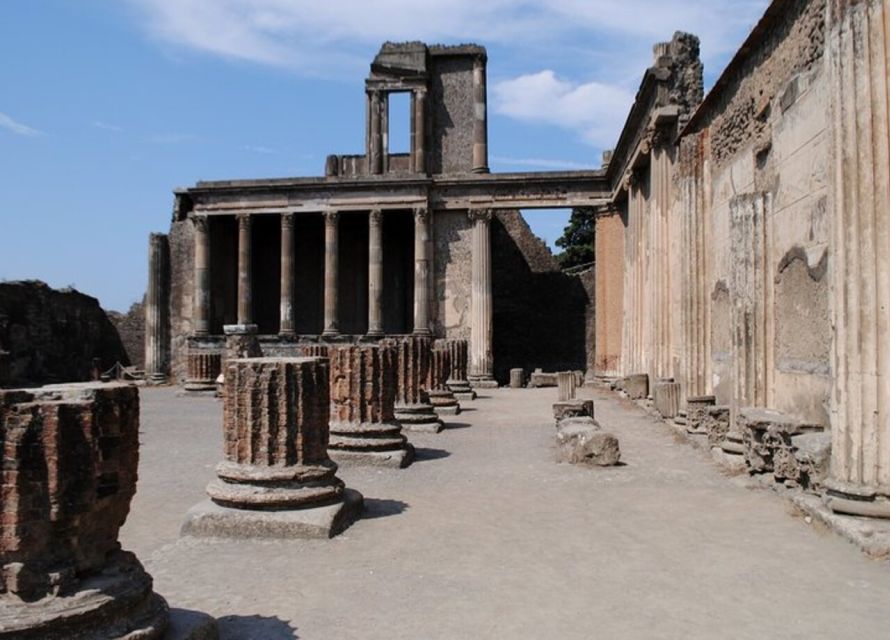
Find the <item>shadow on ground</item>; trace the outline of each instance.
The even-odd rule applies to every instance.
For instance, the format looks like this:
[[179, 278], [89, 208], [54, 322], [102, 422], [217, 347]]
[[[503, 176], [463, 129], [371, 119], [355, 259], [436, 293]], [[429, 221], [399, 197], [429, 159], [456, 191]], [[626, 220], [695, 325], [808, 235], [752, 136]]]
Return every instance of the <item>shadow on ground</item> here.
[[410, 506], [405, 502], [398, 500], [369, 498], [364, 497], [364, 510], [362, 514], [362, 519], [370, 519], [386, 517], [399, 514], [405, 511]]
[[459, 422], [451, 422], [445, 421], [444, 426], [445, 430], [464, 429], [471, 427], [471, 424], [467, 423]]
[[448, 451], [440, 449], [417, 447], [415, 450], [415, 462], [420, 462], [443, 459], [448, 457], [452, 454]]
[[299, 638], [294, 627], [288, 622], [276, 617], [267, 617], [256, 615], [245, 616], [235, 615], [220, 617], [218, 621], [220, 633], [220, 640], [295, 640]]

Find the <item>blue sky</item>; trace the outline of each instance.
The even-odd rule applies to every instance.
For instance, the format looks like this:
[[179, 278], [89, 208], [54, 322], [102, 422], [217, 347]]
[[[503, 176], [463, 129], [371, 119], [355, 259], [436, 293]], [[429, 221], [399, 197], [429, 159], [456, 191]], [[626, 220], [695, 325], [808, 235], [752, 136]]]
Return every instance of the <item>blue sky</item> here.
[[[614, 144], [645, 67], [651, 62], [651, 46], [681, 28], [701, 36], [708, 86], [763, 12], [767, 0], [696, 1], [692, 0], [429, 0], [334, 1], [282, 0], [5, 0], [0, 5], [0, 179], [0, 279], [40, 278], [57, 287], [70, 285], [99, 298], [105, 308], [124, 310], [145, 290], [147, 233], [168, 230], [173, 188], [203, 179], [320, 175], [327, 153], [362, 153], [364, 117], [363, 78], [380, 43], [387, 39], [453, 43], [476, 41], [489, 51], [490, 164], [494, 172], [598, 167], [602, 150]], [[537, 212], [527, 216], [534, 230], [552, 245], [566, 221], [566, 212]]]

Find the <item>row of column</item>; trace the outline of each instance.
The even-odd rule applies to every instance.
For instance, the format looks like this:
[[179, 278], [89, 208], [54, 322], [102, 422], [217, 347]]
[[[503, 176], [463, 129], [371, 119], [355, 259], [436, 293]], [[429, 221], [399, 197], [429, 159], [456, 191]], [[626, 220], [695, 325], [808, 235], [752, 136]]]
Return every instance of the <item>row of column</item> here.
[[[471, 360], [471, 373], [480, 380], [493, 380], [492, 341], [492, 309], [490, 231], [491, 210], [470, 210], [473, 227], [471, 322], [473, 353]], [[414, 335], [430, 335], [430, 284], [431, 262], [430, 211], [426, 206], [414, 209]], [[195, 248], [193, 310], [194, 335], [205, 336], [210, 334], [210, 254], [208, 221], [205, 215], [193, 215]], [[324, 306], [323, 336], [339, 335], [338, 303], [339, 251], [339, 212], [325, 212]], [[369, 213], [369, 275], [368, 336], [383, 336], [382, 305], [383, 275], [382, 210], [376, 209]], [[294, 336], [294, 289], [293, 212], [281, 215], [280, 336]], [[237, 324], [252, 325], [252, 299], [251, 214], [238, 214], [238, 251]]]
[[[370, 89], [367, 93], [367, 129], [366, 152], [368, 163], [368, 174], [379, 175], [386, 171], [386, 158], [388, 154], [388, 93], [381, 89]], [[427, 87], [415, 87], [411, 93], [410, 136], [411, 146], [411, 156], [410, 165], [411, 171], [418, 173], [426, 173], [426, 157], [425, 142], [427, 133], [426, 121]]]

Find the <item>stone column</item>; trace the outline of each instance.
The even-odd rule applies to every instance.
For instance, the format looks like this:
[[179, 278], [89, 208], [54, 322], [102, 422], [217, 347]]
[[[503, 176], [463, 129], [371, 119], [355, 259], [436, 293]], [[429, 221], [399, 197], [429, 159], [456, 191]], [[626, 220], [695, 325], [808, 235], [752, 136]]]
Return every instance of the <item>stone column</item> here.
[[473, 101], [474, 115], [473, 140], [473, 173], [489, 173], [487, 149], [487, 126], [486, 67], [486, 57], [478, 56], [474, 59], [473, 70]]
[[339, 335], [338, 308], [338, 281], [339, 251], [339, 213], [333, 211], [325, 213], [325, 258], [324, 281], [324, 325], [323, 336], [334, 336]]
[[425, 125], [426, 119], [426, 105], [427, 89], [424, 87], [418, 87], [413, 94], [413, 127], [414, 143], [413, 170], [418, 173], [426, 174], [425, 145], [425, 141], [426, 129]]
[[294, 288], [294, 238], [293, 234], [294, 224], [294, 213], [286, 213], [281, 216], [281, 235], [280, 304], [280, 318], [279, 335], [284, 336], [291, 336], [295, 335], [293, 302]]
[[329, 364], [325, 358], [246, 358], [230, 360], [226, 364], [223, 420], [224, 442], [224, 459], [216, 468], [217, 478], [207, 486], [210, 500], [191, 508], [182, 533], [195, 536], [285, 538], [298, 537], [329, 538], [347, 527], [362, 512], [361, 494], [344, 488], [344, 484], [336, 475], [337, 465], [328, 458], [330, 402], [329, 397]]
[[470, 209], [469, 216], [474, 223], [472, 238], [472, 262], [471, 305], [470, 321], [471, 325], [469, 380], [474, 387], [489, 388], [498, 386], [493, 377], [492, 337], [493, 313], [490, 233], [491, 209]]
[[412, 463], [415, 449], [407, 441], [394, 415], [396, 391], [396, 351], [391, 345], [346, 345], [329, 347], [331, 404], [329, 455], [336, 463], [404, 468]]
[[429, 401], [428, 385], [431, 362], [432, 340], [425, 336], [405, 336], [392, 341], [384, 341], [395, 347], [397, 358], [397, 391], [395, 407], [395, 417], [402, 425], [405, 430], [437, 433], [443, 428], [443, 424], [434, 411]]
[[452, 371], [451, 352], [450, 346], [446, 340], [436, 340], [431, 353], [431, 362], [428, 385], [429, 400], [438, 415], [458, 415], [462, 409], [454, 393], [447, 384]]
[[193, 294], [193, 334], [199, 336], [209, 335], [210, 327], [210, 254], [209, 223], [207, 216], [203, 215], [193, 214], [191, 219], [194, 226], [194, 271]]
[[237, 296], [237, 324], [242, 325], [252, 324], [252, 268], [251, 245], [251, 232], [252, 220], [250, 214], [238, 214], [237, 218], [238, 226], [238, 273]]
[[135, 493], [139, 452], [139, 391], [135, 386], [102, 383], [52, 386], [33, 390], [0, 391], [0, 488], [3, 498], [3, 531], [0, 552], [0, 638], [118, 638], [123, 633], [130, 637], [159, 638], [168, 624], [169, 612], [164, 600], [152, 591], [152, 580], [133, 553], [121, 551], [118, 537]]
[[429, 275], [430, 271], [429, 258], [429, 240], [430, 210], [425, 207], [419, 207], [414, 210], [415, 265], [414, 276], [414, 325], [413, 334], [418, 335], [430, 335], [429, 320], [430, 294], [429, 289]]
[[453, 392], [458, 400], [476, 400], [476, 394], [470, 385], [468, 379], [468, 358], [469, 348], [468, 341], [464, 339], [446, 339], [445, 342], [450, 354], [451, 370], [450, 375], [446, 383], [449, 389]]
[[369, 174], [382, 174], [382, 152], [381, 113], [381, 96], [378, 90], [370, 90], [369, 125], [369, 145], [368, 152]]
[[826, 53], [828, 65], [831, 155], [833, 167], [831, 204], [834, 224], [830, 265], [834, 273], [833, 314], [835, 330], [833, 342], [832, 445], [829, 479], [825, 483], [825, 503], [836, 512], [890, 518], [890, 250], [890, 182], [888, 148], [890, 132], [890, 110], [888, 106], [888, 35], [890, 16], [885, 2], [869, 0], [858, 2], [833, 2], [828, 4]]
[[155, 383], [164, 383], [167, 377], [167, 360], [169, 348], [167, 325], [167, 279], [169, 271], [169, 252], [166, 234], [152, 233], [149, 239], [149, 275], [145, 303], [145, 370], [147, 381]]
[[369, 219], [369, 287], [368, 310], [368, 330], [367, 335], [373, 337], [383, 336], [382, 305], [383, 273], [382, 224], [383, 212], [379, 209], [375, 209], [370, 212]]

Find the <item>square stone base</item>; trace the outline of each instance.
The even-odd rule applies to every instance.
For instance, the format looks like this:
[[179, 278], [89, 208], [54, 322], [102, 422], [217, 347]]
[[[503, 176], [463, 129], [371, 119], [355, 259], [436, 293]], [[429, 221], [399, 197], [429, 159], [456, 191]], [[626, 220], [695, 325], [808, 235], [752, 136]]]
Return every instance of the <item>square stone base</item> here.
[[460, 405], [455, 405], [453, 406], [434, 406], [434, 410], [437, 415], [448, 415], [452, 416], [460, 414]]
[[414, 461], [415, 453], [414, 447], [408, 444], [406, 449], [383, 451], [345, 451], [328, 448], [328, 456], [340, 466], [367, 466], [391, 468], [406, 468]]
[[471, 386], [475, 389], [495, 389], [500, 387], [496, 380], [492, 379], [479, 379], [477, 380], [470, 380]]
[[464, 392], [460, 392], [454, 391], [454, 397], [460, 401], [471, 401], [476, 399], [476, 394], [474, 391]]
[[344, 501], [336, 504], [303, 509], [270, 511], [239, 509], [221, 506], [208, 499], [191, 508], [181, 529], [181, 535], [200, 537], [255, 539], [330, 538], [342, 532], [361, 516], [363, 508], [363, 496], [355, 490], [344, 489]]
[[440, 433], [444, 428], [444, 424], [440, 419], [435, 421], [417, 423], [402, 422], [402, 432], [427, 433]]

